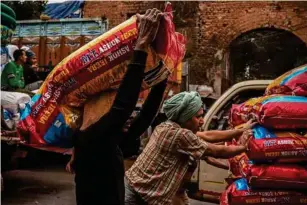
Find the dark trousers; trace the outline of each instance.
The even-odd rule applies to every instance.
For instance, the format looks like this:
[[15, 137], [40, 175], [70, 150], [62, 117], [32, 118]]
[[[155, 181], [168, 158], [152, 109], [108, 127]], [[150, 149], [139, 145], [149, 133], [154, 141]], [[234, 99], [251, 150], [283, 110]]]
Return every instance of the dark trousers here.
[[103, 183], [104, 180], [99, 179], [97, 176], [96, 180], [94, 175], [88, 176], [82, 176], [84, 175], [78, 176], [78, 173], [75, 178], [76, 188], [75, 187], [77, 205], [124, 205], [124, 178], [119, 178], [113, 181], [107, 180], [106, 183]]
[[124, 179], [124, 167], [123, 160], [121, 152], [117, 150], [107, 157], [107, 154], [100, 152], [100, 155], [97, 153], [91, 157], [80, 158], [76, 160], [75, 167], [75, 173], [76, 195], [77, 205], [124, 205], [125, 190]]

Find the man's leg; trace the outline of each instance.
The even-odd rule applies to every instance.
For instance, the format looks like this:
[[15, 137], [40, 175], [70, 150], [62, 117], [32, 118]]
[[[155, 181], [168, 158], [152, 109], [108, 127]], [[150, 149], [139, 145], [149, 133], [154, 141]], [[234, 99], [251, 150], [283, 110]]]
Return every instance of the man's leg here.
[[76, 204], [79, 205], [86, 205], [86, 201], [85, 190], [87, 187], [88, 186], [84, 183], [82, 182], [85, 180], [82, 180], [82, 175], [80, 174], [76, 174], [75, 177], [75, 188], [76, 200]]
[[139, 196], [137, 192], [134, 191], [132, 187], [128, 184], [126, 178], [125, 179], [125, 205], [145, 205], [149, 204], [147, 203]]
[[172, 200], [172, 204], [175, 205], [190, 205], [190, 202], [187, 194], [185, 190], [183, 191], [178, 191], [175, 195]]

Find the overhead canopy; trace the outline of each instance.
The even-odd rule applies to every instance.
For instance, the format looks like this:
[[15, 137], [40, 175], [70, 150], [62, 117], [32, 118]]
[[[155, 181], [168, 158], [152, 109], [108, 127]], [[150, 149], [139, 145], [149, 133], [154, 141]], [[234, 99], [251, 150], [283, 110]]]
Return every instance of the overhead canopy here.
[[44, 13], [52, 19], [71, 18], [80, 18], [82, 12], [81, 12], [84, 2], [84, 0], [80, 0], [78, 1], [68, 1], [53, 3], [52, 1], [47, 4]]

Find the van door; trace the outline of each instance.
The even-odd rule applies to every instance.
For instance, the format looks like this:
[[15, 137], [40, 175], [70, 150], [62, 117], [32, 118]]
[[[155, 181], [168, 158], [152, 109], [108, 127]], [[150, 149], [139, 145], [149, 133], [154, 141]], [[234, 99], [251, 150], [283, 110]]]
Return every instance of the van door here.
[[[229, 114], [232, 104], [238, 104], [242, 103], [251, 98], [256, 97], [262, 96], [266, 87], [269, 83], [269, 81], [265, 81], [262, 85], [258, 85], [256, 86], [252, 83], [235, 88], [232, 92], [227, 91], [223, 94], [217, 102], [212, 105], [207, 114], [211, 115], [205, 117], [206, 130], [223, 130], [230, 129], [228, 122], [229, 118]], [[199, 165], [195, 171], [192, 177], [190, 186], [192, 190], [190, 190], [190, 197], [194, 198], [191, 192], [195, 191], [195, 186], [198, 186], [198, 190], [202, 190], [222, 193], [225, 189], [227, 184], [224, 180], [226, 178], [230, 175], [230, 171], [221, 169], [208, 164], [204, 161], [200, 159]], [[216, 109], [217, 110], [211, 114], [210, 112], [211, 109]], [[220, 106], [222, 103], [222, 106], [217, 109], [216, 106]], [[232, 88], [228, 89], [231, 90]]]

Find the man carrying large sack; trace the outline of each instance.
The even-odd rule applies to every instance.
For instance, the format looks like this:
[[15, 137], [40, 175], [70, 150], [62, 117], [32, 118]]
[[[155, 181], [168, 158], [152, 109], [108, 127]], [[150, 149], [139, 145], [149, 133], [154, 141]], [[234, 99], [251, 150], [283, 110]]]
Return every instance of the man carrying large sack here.
[[[79, 131], [75, 138], [75, 167], [76, 196], [78, 205], [105, 205], [112, 204], [120, 205], [124, 204], [124, 167], [122, 153], [118, 146], [119, 141], [123, 137], [122, 130], [125, 123], [133, 111], [136, 104], [142, 83], [147, 55], [146, 51], [149, 45], [154, 39], [158, 29], [160, 20], [162, 13], [156, 9], [147, 10], [145, 15], [137, 15], [139, 26], [139, 33], [133, 56], [127, 71], [119, 89], [110, 111], [95, 123], [83, 131]], [[157, 97], [161, 100], [165, 86], [163, 81], [159, 86], [161, 90], [157, 93], [161, 93]]]

